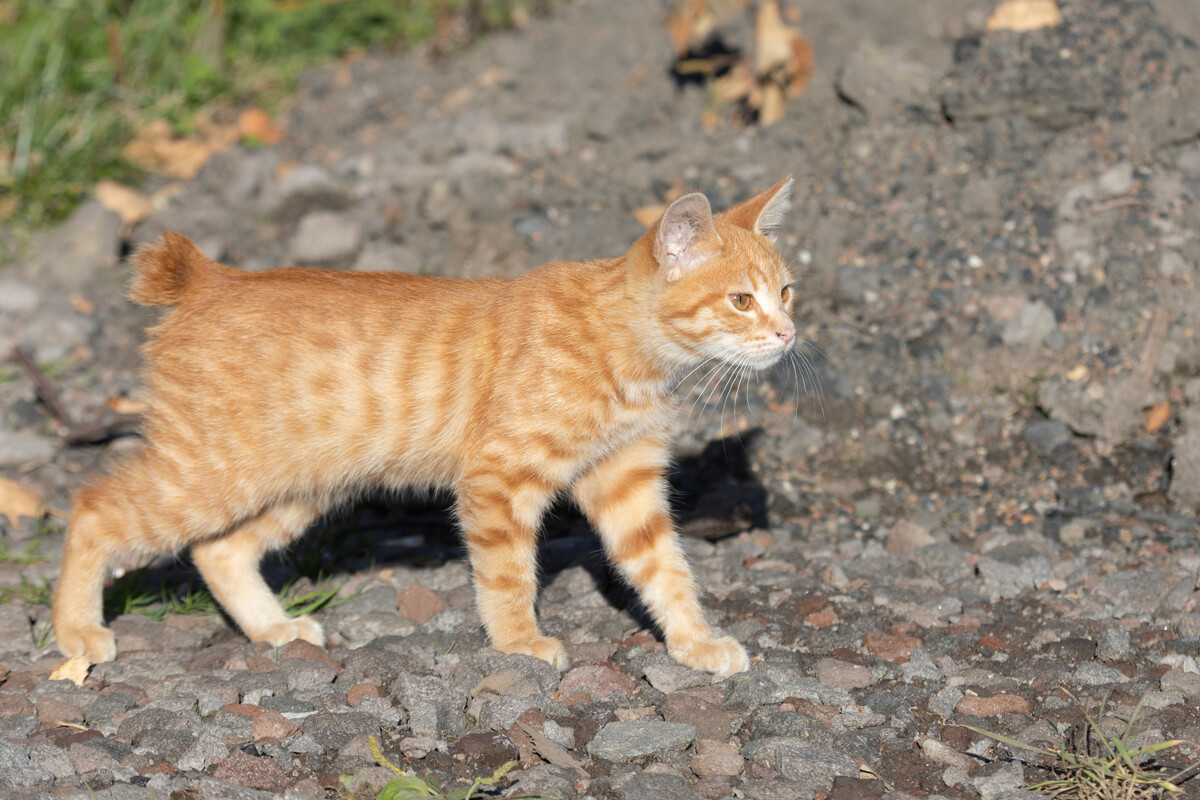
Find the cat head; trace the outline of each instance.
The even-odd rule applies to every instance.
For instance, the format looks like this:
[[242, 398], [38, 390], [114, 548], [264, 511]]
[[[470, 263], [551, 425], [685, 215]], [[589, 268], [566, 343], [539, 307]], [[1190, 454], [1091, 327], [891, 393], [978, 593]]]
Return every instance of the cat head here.
[[795, 289], [789, 269], [776, 251], [771, 233], [783, 220], [793, 181], [789, 177], [761, 194], [714, 215], [706, 197], [699, 193], [685, 195], [671, 204], [647, 235], [653, 256], [653, 274], [650, 278], [654, 316], [674, 361], [684, 364], [714, 359], [756, 369], [767, 369], [780, 361], [792, 348], [797, 330], [791, 318]]

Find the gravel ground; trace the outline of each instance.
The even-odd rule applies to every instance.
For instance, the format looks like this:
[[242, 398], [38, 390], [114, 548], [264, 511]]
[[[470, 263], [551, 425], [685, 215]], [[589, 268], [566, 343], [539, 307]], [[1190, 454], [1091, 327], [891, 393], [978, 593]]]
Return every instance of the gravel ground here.
[[[324, 525], [268, 570], [276, 586], [334, 576], [342, 602], [321, 612], [332, 646], [256, 647], [217, 615], [125, 613], [112, 620], [120, 654], [77, 685], [47, 678], [58, 662], [39, 587], [56, 576], [63, 525], [0, 519], [6, 550], [0, 585], [17, 588], [0, 608], [0, 796], [213, 800], [372, 796], [392, 774], [373, 764], [368, 736], [403, 767], [453, 785], [518, 760], [502, 792], [564, 798], [1013, 797], [1048, 773], [972, 727], [1054, 747], [1080, 739], [1086, 712], [1109, 734], [1137, 718], [1137, 741], [1200, 740], [1200, 563], [1196, 515], [1200, 505], [1200, 17], [1189, 0], [1064, 0], [1062, 26], [1025, 34], [983, 33], [986, 0], [800, 3], [818, 74], [782, 122], [766, 129], [703, 126], [704, 90], [674, 86], [659, 2], [575, 0], [553, 15], [454, 56], [370, 58], [306, 76], [278, 147], [224, 152], [191, 183], [151, 185], [162, 207], [130, 231], [95, 203], [37, 239], [32, 256], [0, 270], [0, 344], [17, 340], [51, 373], [74, 420], [93, 422], [139, 396], [137, 342], [153, 315], [122, 300], [128, 248], [171, 228], [189, 234], [212, 256], [248, 270], [293, 263], [462, 275], [516, 274], [544, 260], [616, 255], [642, 231], [632, 213], [679, 186], [704, 190], [720, 208], [793, 173], [798, 191], [779, 246], [800, 275], [797, 322], [810, 341], [811, 372], [778, 372], [728, 394], [707, 375], [688, 387], [679, 426], [678, 509], [687, 548], [715, 621], [746, 644], [751, 671], [722, 681], [672, 663], [627, 590], [608, 572], [588, 527], [565, 505], [547, 527], [541, 619], [567, 643], [574, 667], [562, 675], [541, 662], [488, 649], [472, 604], [467, 566], [440, 497], [402, 504], [379, 497]], [[66, 448], [23, 373], [0, 374], [0, 471], [67, 509], [71, 490], [133, 439]], [[185, 558], [153, 562], [144, 580], [175, 590], [195, 577]], [[1181, 766], [1197, 758], [1192, 743], [1165, 754]]]

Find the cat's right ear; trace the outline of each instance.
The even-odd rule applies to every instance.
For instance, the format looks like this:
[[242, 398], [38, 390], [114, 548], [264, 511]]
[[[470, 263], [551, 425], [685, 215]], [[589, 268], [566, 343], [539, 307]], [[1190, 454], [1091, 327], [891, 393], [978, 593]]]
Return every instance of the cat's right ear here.
[[712, 254], [711, 244], [704, 241], [710, 237], [717, 237], [713, 222], [711, 206], [707, 198], [702, 193], [692, 193], [679, 198], [667, 208], [659, 222], [654, 244], [654, 256], [667, 281], [677, 280]]

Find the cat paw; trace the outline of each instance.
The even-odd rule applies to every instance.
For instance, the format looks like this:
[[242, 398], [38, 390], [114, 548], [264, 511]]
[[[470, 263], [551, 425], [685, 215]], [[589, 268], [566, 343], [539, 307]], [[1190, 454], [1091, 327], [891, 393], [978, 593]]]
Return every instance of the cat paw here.
[[502, 653], [531, 655], [547, 662], [560, 671], [564, 671], [569, 668], [569, 661], [563, 645], [557, 638], [540, 636], [526, 642], [514, 643], [503, 646], [497, 647]]
[[693, 669], [709, 672], [725, 677], [745, 671], [749, 668], [749, 658], [743, 646], [732, 637], [727, 636], [719, 638], [710, 638], [687, 644], [668, 648], [670, 655], [682, 664]]
[[113, 660], [116, 656], [115, 638], [113, 632], [107, 628], [97, 625], [75, 628], [56, 628], [55, 632], [59, 651], [68, 658], [85, 657], [92, 663], [100, 663]]
[[325, 638], [322, 627], [309, 617], [299, 617], [285, 622], [272, 625], [250, 637], [255, 641], [265, 641], [277, 647], [285, 645], [294, 640], [299, 639], [321, 647], [325, 646]]

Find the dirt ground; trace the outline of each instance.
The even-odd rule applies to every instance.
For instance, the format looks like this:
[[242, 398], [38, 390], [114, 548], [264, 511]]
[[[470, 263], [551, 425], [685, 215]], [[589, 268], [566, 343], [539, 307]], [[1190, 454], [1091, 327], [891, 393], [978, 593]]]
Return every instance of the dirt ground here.
[[[158, 209], [132, 227], [92, 201], [59, 228], [39, 234], [29, 257], [0, 268], [0, 346], [18, 343], [52, 380], [75, 424], [103, 422], [140, 399], [137, 344], [155, 315], [124, 300], [129, 249], [170, 229], [190, 235], [210, 256], [246, 270], [294, 264], [463, 276], [516, 275], [544, 261], [615, 256], [644, 230], [634, 213], [686, 190], [704, 191], [719, 209], [793, 174], [797, 190], [778, 245], [798, 276], [796, 317], [808, 363], [729, 386], [703, 374], [681, 388], [675, 503], [688, 550], [715, 621], [748, 646], [752, 671], [721, 681], [673, 665], [575, 511], [564, 505], [546, 528], [542, 617], [568, 643], [574, 667], [565, 674], [487, 649], [444, 497], [408, 504], [377, 497], [327, 522], [267, 570], [276, 586], [307, 587], [333, 577], [343, 602], [320, 611], [332, 648], [250, 646], [221, 616], [172, 612], [156, 619], [113, 604], [120, 656], [76, 685], [47, 679], [57, 663], [43, 587], [55, 578], [64, 524], [3, 518], [0, 621], [0, 791], [5, 797], [220, 798], [373, 796], [392, 774], [374, 765], [369, 736], [398, 764], [449, 784], [519, 761], [500, 784], [506, 794], [575, 798], [1011, 797], [1051, 775], [1042, 760], [979, 732], [1083, 749], [1127, 730], [1129, 741], [1200, 740], [1200, 547], [1200, 301], [1200, 13], [1190, 0], [1062, 0], [1062, 24], [1025, 33], [985, 29], [993, 0], [787, 2], [815, 53], [815, 75], [776, 125], [708, 124], [713, 96], [701, 85], [676, 83], [663, 2], [577, 0], [461, 53], [362, 58], [304, 77], [280, 145], [219, 153], [192, 182], [151, 181]], [[24, 371], [0, 366], [0, 473], [68, 510], [71, 492], [137, 437], [70, 446]], [[155, 561], [137, 580], [177, 596], [195, 575], [185, 557]], [[740, 15], [718, 29], [727, 45], [753, 50], [753, 15]], [[1160, 754], [1167, 772], [1196, 761], [1195, 743]]]

